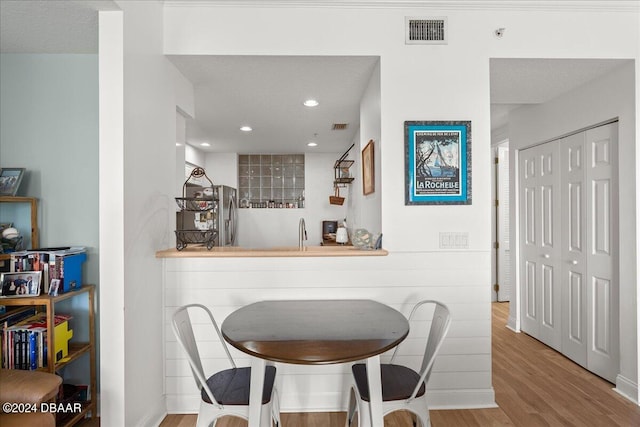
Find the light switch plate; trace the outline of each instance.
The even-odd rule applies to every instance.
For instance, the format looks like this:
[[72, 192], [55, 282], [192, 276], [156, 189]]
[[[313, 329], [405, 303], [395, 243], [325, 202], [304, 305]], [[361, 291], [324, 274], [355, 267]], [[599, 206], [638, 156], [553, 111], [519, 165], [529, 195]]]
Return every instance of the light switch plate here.
[[439, 232], [439, 245], [440, 249], [469, 249], [469, 232]]

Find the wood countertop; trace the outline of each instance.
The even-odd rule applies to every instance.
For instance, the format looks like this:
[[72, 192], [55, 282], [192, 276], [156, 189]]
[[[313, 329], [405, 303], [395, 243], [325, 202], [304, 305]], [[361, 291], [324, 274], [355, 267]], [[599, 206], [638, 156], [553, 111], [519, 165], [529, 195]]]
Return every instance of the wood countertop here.
[[238, 247], [215, 247], [208, 251], [205, 247], [188, 247], [180, 251], [174, 248], [167, 249], [156, 252], [156, 258], [209, 258], [232, 257], [340, 257], [363, 256], [387, 256], [389, 252], [383, 249], [375, 250], [364, 250], [358, 249], [352, 246], [305, 246], [302, 250], [297, 247], [279, 247], [255, 249]]

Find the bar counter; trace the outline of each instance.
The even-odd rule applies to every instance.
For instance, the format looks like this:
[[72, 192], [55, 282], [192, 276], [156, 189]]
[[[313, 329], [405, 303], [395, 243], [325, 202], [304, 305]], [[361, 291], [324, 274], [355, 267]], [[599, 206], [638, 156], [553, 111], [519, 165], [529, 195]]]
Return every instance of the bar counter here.
[[219, 258], [232, 257], [236, 258], [247, 257], [348, 257], [388, 256], [388, 251], [383, 249], [373, 250], [367, 250], [359, 249], [353, 246], [306, 246], [301, 249], [297, 247], [284, 247], [262, 248], [257, 249], [237, 247], [215, 247], [208, 251], [205, 247], [188, 247], [180, 251], [174, 248], [167, 249], [156, 252], [156, 258]]

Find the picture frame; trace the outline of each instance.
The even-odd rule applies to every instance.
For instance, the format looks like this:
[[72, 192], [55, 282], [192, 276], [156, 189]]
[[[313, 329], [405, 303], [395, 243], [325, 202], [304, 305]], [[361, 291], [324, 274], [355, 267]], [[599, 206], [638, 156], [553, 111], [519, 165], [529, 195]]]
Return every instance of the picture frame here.
[[471, 121], [405, 121], [404, 127], [405, 135], [405, 205], [472, 205], [471, 167], [472, 163], [471, 150]]
[[362, 151], [362, 167], [363, 189], [363, 195], [369, 195], [375, 191], [375, 169], [374, 146], [374, 141], [371, 139]]
[[25, 168], [0, 168], [0, 196], [15, 196], [17, 193], [25, 171]]
[[49, 289], [48, 295], [53, 296], [58, 296], [61, 280], [59, 279], [52, 279], [50, 284]]
[[41, 285], [41, 271], [20, 271], [22, 272], [2, 273], [0, 275], [0, 297], [12, 297], [32, 297], [40, 295]]

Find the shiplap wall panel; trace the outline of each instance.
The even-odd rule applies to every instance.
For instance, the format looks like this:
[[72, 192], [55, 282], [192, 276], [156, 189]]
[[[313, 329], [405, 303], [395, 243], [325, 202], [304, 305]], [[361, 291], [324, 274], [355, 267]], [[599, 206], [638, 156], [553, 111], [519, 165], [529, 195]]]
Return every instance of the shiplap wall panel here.
[[[491, 324], [490, 301], [490, 252], [449, 251], [421, 253], [393, 253], [386, 257], [328, 258], [172, 258], [164, 259], [165, 371], [165, 389], [168, 411], [175, 413], [196, 412], [198, 407], [198, 394], [185, 356], [176, 341], [170, 326], [171, 317], [176, 308], [182, 305], [197, 302], [210, 307], [220, 326], [229, 314], [247, 304], [266, 299], [371, 299], [385, 303], [407, 316], [416, 302], [423, 299], [438, 299], [449, 306], [453, 320], [448, 336], [436, 361], [429, 385], [429, 400], [434, 407], [481, 407], [494, 406], [493, 390], [491, 386]], [[350, 376], [350, 365], [313, 366], [277, 364], [278, 372], [277, 382], [283, 411], [321, 411], [344, 410]], [[199, 315], [193, 319], [205, 370], [211, 372], [228, 367], [225, 355], [205, 316]], [[420, 363], [430, 322], [430, 314], [423, 309], [412, 322], [410, 335], [403, 343], [398, 361], [417, 367]], [[250, 365], [250, 357], [232, 348], [231, 352], [239, 366]], [[382, 361], [388, 361], [391, 355], [390, 351], [382, 356]]]

